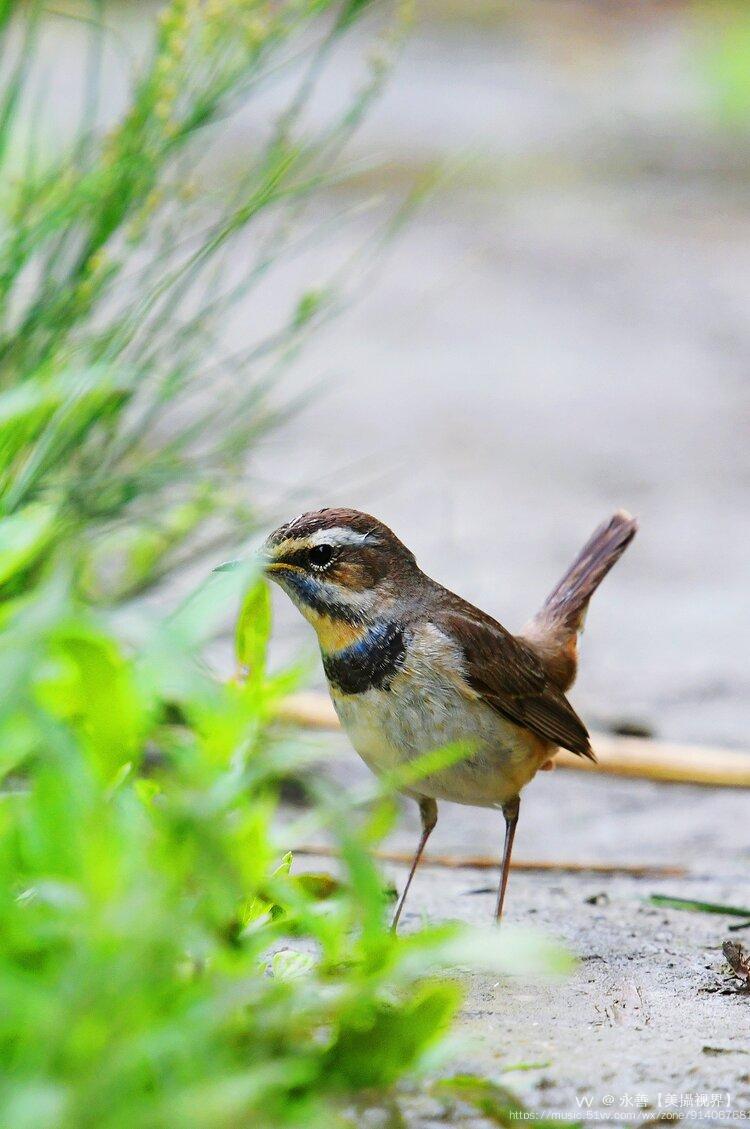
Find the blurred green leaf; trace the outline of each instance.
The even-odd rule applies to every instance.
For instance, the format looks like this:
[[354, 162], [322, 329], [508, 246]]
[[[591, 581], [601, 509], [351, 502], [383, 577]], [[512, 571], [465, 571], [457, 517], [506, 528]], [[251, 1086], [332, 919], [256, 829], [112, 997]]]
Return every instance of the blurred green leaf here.
[[420, 987], [408, 1003], [399, 1005], [379, 1001], [365, 1002], [353, 1010], [351, 1016], [340, 1025], [336, 1042], [330, 1049], [324, 1068], [334, 1086], [359, 1090], [391, 1084], [408, 1068], [417, 1065], [422, 1055], [447, 1029], [461, 1001], [461, 992], [457, 984], [447, 983], [426, 984]]
[[325, 900], [332, 897], [341, 892], [341, 882], [332, 875], [321, 872], [308, 872], [295, 876], [295, 884], [309, 897], [316, 900]]
[[[253, 562], [248, 562], [236, 570], [218, 572], [214, 570], [182, 603], [169, 619], [170, 629], [188, 649], [196, 651], [208, 640], [227, 615], [227, 611], [235, 606], [250, 576], [257, 570]], [[256, 624], [255, 629], [259, 640], [261, 625]]]
[[253, 583], [243, 598], [237, 621], [235, 637], [235, 646], [237, 662], [243, 672], [257, 674], [262, 672], [265, 668], [267, 644], [271, 626], [271, 602], [268, 584], [262, 578]]
[[[274, 902], [273, 898], [259, 892], [256, 896], [251, 899], [242, 909], [240, 915], [241, 927], [246, 928], [253, 925], [260, 920], [280, 910], [279, 906]], [[287, 852], [283, 857], [281, 862], [271, 874], [270, 880], [289, 875], [291, 869], [293, 858], [292, 852]]]
[[56, 532], [58, 516], [55, 506], [35, 502], [14, 514], [0, 519], [0, 585], [4, 584], [38, 561], [47, 550]]
[[727, 11], [706, 30], [705, 63], [704, 70], [708, 78], [718, 112], [725, 123], [732, 126], [747, 126], [750, 122], [750, 23], [745, 12], [738, 9], [733, 19]]
[[51, 649], [52, 671], [38, 682], [38, 695], [45, 708], [74, 727], [105, 780], [114, 783], [113, 778], [125, 764], [137, 756], [147, 719], [137, 692], [131, 669], [112, 640], [79, 622], [62, 628], [57, 632]]

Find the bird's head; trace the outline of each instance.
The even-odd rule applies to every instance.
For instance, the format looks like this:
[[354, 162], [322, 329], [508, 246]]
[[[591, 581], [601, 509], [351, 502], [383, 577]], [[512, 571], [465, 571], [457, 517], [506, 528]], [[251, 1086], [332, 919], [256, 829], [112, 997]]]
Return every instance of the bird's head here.
[[263, 551], [264, 568], [268, 576], [284, 589], [305, 617], [316, 629], [323, 645], [324, 634], [343, 630], [346, 625], [361, 626], [385, 615], [406, 592], [420, 574], [413, 555], [386, 525], [369, 515], [352, 509], [324, 509], [302, 515], [276, 529], [266, 540]]

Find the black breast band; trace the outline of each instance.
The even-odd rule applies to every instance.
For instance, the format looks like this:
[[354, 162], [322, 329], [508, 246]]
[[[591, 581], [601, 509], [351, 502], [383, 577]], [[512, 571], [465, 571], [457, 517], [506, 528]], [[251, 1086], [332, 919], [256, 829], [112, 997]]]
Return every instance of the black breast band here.
[[362, 693], [372, 688], [388, 689], [393, 678], [403, 665], [406, 649], [403, 631], [393, 623], [383, 623], [367, 629], [361, 639], [340, 651], [323, 656], [323, 665], [328, 682], [342, 694], [351, 695]]

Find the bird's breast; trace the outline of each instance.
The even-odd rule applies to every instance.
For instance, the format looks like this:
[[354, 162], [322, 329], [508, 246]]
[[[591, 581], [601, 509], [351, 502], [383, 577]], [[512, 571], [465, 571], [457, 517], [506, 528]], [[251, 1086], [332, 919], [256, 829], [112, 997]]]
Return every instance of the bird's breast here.
[[394, 679], [404, 666], [407, 650], [407, 639], [405, 630], [395, 623], [385, 621], [362, 627], [358, 635], [343, 648], [336, 650], [322, 650], [324, 670], [332, 691], [341, 695], [352, 696], [360, 695], [372, 690], [388, 691]]
[[431, 751], [456, 742], [468, 742], [474, 747], [463, 761], [417, 782], [412, 792], [468, 804], [492, 806], [506, 801], [528, 782], [549, 752], [531, 734], [504, 720], [467, 688], [462, 671], [463, 656], [459, 644], [430, 624], [403, 629], [391, 624], [364, 632], [361, 640], [337, 652], [324, 654], [324, 664], [334, 706], [355, 749], [375, 773], [383, 773]]

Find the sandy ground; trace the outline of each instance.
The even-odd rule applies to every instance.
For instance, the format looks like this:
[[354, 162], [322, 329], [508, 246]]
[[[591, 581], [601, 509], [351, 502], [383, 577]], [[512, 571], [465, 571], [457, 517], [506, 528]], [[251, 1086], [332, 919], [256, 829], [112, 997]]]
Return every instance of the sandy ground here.
[[[717, 1110], [750, 1111], [750, 995], [721, 994], [727, 969], [719, 947], [726, 938], [750, 942], [750, 929], [730, 931], [741, 919], [658, 908], [647, 902], [652, 892], [747, 906], [750, 859], [747, 793], [626, 781], [559, 771], [539, 775], [525, 793], [516, 844], [517, 859], [677, 864], [687, 868], [687, 878], [663, 879], [518, 872], [511, 876], [505, 920], [537, 930], [561, 942], [579, 960], [575, 973], [563, 982], [462, 974], [467, 996], [460, 1027], [460, 1044], [445, 1070], [501, 1076], [503, 1068], [519, 1062], [540, 1064], [536, 1068], [503, 1077], [531, 1110], [579, 1118], [588, 1112], [647, 1119], [671, 1109], [688, 1118], [716, 1116]], [[402, 922], [407, 931], [422, 920], [456, 919], [484, 924], [493, 916], [496, 876], [492, 871], [456, 870], [425, 866], [418, 872]], [[429, 848], [437, 854], [499, 854], [501, 815], [444, 804]], [[366, 782], [367, 771], [340, 739], [332, 738], [336, 751], [333, 774], [345, 787]], [[403, 819], [386, 846], [410, 851], [416, 842], [419, 825], [415, 806], [405, 801]], [[295, 865], [307, 869], [331, 869], [330, 859], [300, 858]], [[400, 887], [407, 868], [385, 864], [383, 869]], [[706, 1093], [722, 1105], [701, 1106]], [[430, 1117], [414, 1114], [415, 1126]]]

